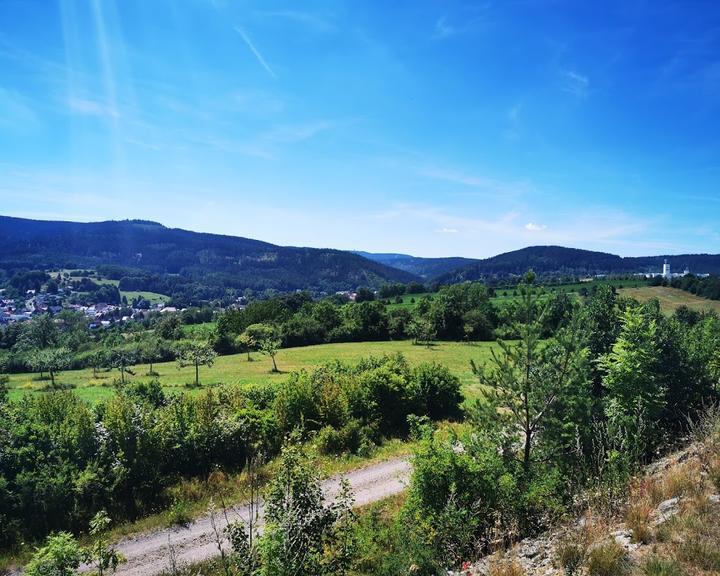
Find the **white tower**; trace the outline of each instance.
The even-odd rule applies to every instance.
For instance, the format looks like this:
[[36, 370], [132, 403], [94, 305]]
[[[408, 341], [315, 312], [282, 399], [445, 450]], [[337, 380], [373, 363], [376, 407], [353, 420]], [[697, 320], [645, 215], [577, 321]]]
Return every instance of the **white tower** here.
[[667, 279], [670, 279], [671, 275], [670, 269], [670, 265], [667, 260], [666, 258], [663, 265], [663, 267], [662, 276]]

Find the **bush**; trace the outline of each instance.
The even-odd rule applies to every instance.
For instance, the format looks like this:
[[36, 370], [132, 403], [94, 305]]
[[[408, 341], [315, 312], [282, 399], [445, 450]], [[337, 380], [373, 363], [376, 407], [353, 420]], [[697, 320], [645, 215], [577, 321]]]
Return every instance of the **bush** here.
[[353, 419], [340, 429], [337, 429], [330, 426], [326, 426], [319, 431], [316, 437], [316, 441], [318, 449], [322, 454], [333, 454], [335, 455], [347, 452], [355, 454], [361, 451], [366, 451], [374, 445], [372, 427], [364, 426], [357, 420]]
[[66, 532], [61, 532], [48, 537], [45, 545], [37, 550], [28, 564], [25, 571], [26, 576], [74, 576], [82, 558], [82, 552], [77, 542], [72, 535]]
[[439, 420], [445, 418], [456, 418], [459, 414], [459, 408], [462, 401], [462, 396], [460, 388], [460, 380], [448, 370], [445, 366], [434, 363], [423, 363], [413, 370], [412, 377], [415, 382], [419, 396], [418, 403], [422, 407], [422, 413], [434, 420]]
[[177, 499], [172, 504], [168, 510], [167, 514], [168, 518], [168, 523], [172, 526], [180, 526], [184, 527], [188, 525], [192, 519], [189, 507], [185, 500]]
[[[426, 539], [426, 546], [433, 550], [438, 558], [471, 558], [477, 551], [477, 543], [488, 542], [497, 531], [512, 539], [516, 518], [515, 511], [518, 494], [514, 463], [507, 463], [498, 451], [494, 440], [476, 434], [447, 439], [436, 433], [434, 437], [427, 438], [421, 441], [413, 460], [413, 471], [405, 513], [419, 525], [424, 525], [422, 536]], [[447, 530], [448, 524], [461, 518], [462, 529]]]

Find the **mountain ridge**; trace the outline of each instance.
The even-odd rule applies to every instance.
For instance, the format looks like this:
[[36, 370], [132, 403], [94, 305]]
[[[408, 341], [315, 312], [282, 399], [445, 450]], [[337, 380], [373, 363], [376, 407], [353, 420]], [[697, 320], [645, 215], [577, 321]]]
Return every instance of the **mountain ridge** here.
[[348, 252], [332, 249], [278, 246], [267, 242], [243, 237], [188, 231], [145, 220], [131, 220], [82, 223], [75, 222], [38, 220], [0, 216], [0, 267], [9, 270], [25, 268], [48, 269], [94, 267], [102, 264], [126, 267], [134, 274], [174, 275], [192, 282], [207, 282], [219, 288], [297, 290], [331, 291], [353, 289], [359, 286], [378, 286], [385, 283], [416, 281], [418, 277]]
[[623, 257], [610, 253], [557, 246], [531, 246], [482, 259], [456, 257], [427, 258], [392, 252], [378, 253], [320, 248], [282, 246], [246, 237], [190, 231], [143, 219], [113, 220], [94, 222], [51, 221], [0, 216], [0, 267], [6, 274], [22, 269], [92, 268], [102, 265], [120, 267], [116, 277], [137, 289], [172, 293], [180, 285], [210, 286], [209, 290], [199, 290], [207, 297], [222, 297], [230, 289], [237, 291], [245, 289], [290, 291], [304, 289], [319, 292], [350, 290], [363, 286], [376, 288], [384, 284], [418, 282], [445, 284], [474, 280], [489, 280], [520, 275], [530, 269], [541, 275], [571, 275], [620, 274], [660, 272], [666, 258], [674, 272], [689, 268], [691, 272], [720, 274], [720, 254], [694, 254]]

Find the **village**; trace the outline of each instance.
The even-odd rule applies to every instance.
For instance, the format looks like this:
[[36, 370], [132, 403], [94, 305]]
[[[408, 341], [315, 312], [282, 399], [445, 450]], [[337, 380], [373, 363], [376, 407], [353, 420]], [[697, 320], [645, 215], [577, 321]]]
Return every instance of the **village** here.
[[[151, 304], [147, 301], [139, 298], [131, 302], [124, 301], [119, 304], [113, 304], [102, 302], [90, 302], [90, 298], [84, 293], [75, 291], [69, 286], [58, 288], [56, 293], [49, 293], [45, 291], [31, 289], [26, 291], [24, 297], [5, 297], [6, 289], [0, 289], [0, 325], [27, 321], [36, 316], [48, 313], [55, 315], [67, 310], [82, 313], [88, 320], [90, 329], [95, 329], [133, 320], [144, 320], [151, 312], [168, 313], [178, 312], [178, 308], [166, 305], [162, 302]], [[85, 296], [88, 300], [83, 302]]]

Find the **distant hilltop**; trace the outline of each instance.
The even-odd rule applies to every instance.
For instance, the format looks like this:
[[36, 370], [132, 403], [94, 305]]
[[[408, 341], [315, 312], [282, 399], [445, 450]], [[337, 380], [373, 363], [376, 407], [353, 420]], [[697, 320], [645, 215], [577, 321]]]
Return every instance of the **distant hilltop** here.
[[40, 270], [113, 266], [113, 274], [119, 278], [128, 278], [139, 290], [157, 286], [189, 294], [203, 294], [203, 298], [220, 298], [227, 289], [239, 289], [291, 291], [305, 289], [320, 293], [353, 290], [361, 286], [376, 288], [384, 284], [417, 282], [446, 284], [474, 280], [488, 280], [521, 275], [530, 268], [540, 275], [589, 276], [615, 274], [662, 274], [664, 264], [674, 270], [686, 270], [698, 274], [720, 274], [720, 255], [704, 254], [664, 255], [628, 258], [606, 253], [559, 246], [533, 246], [483, 259], [453, 257], [441, 258], [421, 258], [403, 254], [356, 252], [328, 249], [280, 246], [258, 240], [236, 236], [202, 233], [167, 227], [157, 222], [140, 219], [86, 223], [35, 220], [0, 216], [0, 268], [8, 272], [31, 269]]

